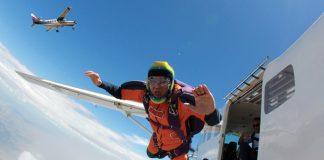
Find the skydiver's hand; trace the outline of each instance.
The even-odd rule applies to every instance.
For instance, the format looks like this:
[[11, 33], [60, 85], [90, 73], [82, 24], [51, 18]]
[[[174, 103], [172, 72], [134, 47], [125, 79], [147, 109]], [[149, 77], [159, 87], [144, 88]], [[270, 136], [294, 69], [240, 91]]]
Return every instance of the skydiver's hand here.
[[195, 106], [189, 105], [188, 106], [189, 108], [195, 112], [200, 113], [198, 114], [208, 115], [214, 112], [216, 108], [215, 102], [214, 98], [212, 94], [208, 89], [206, 85], [200, 85], [193, 90], [193, 94], [195, 99]]
[[102, 83], [102, 81], [98, 73], [97, 73], [93, 71], [86, 71], [84, 74], [84, 75], [89, 77], [95, 85], [100, 86]]
[[238, 143], [239, 144], [241, 145], [242, 144], [245, 142], [247, 142], [249, 140], [250, 136], [247, 132], [243, 132], [240, 137]]

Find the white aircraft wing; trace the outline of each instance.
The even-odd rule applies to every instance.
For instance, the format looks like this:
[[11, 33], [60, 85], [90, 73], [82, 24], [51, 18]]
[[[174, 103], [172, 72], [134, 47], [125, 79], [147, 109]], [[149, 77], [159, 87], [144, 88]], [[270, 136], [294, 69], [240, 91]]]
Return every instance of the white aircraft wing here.
[[97, 104], [106, 108], [113, 109], [124, 113], [128, 116], [135, 115], [141, 117], [147, 117], [143, 104], [137, 102], [117, 99], [113, 97], [98, 93], [82, 89], [81, 89], [66, 85], [43, 79], [35, 76], [16, 71], [19, 75], [25, 79], [30, 82], [38, 85], [67, 95], [72, 96]]
[[57, 19], [57, 21], [61, 21], [64, 20], [65, 17], [70, 10], [72, 8], [68, 7], [67, 7], [64, 11]]

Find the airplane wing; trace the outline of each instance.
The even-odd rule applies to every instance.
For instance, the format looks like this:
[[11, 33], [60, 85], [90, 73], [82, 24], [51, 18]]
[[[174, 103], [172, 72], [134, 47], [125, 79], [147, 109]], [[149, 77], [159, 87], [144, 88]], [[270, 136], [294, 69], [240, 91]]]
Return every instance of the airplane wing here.
[[38, 85], [67, 95], [76, 97], [87, 101], [93, 103], [97, 104], [106, 108], [113, 109], [124, 113], [129, 117], [131, 117], [131, 115], [135, 115], [141, 117], [147, 117], [143, 104], [137, 102], [124, 100], [120, 100], [113, 97], [98, 93], [82, 89], [81, 89], [66, 85], [43, 79], [35, 76], [16, 71], [19, 75], [25, 79], [30, 82]]
[[57, 19], [57, 21], [61, 21], [64, 20], [65, 17], [70, 10], [72, 8], [68, 7], [67, 7], [64, 11]]
[[47, 27], [47, 31], [46, 29], [47, 32], [51, 30], [53, 28], [51, 27]]

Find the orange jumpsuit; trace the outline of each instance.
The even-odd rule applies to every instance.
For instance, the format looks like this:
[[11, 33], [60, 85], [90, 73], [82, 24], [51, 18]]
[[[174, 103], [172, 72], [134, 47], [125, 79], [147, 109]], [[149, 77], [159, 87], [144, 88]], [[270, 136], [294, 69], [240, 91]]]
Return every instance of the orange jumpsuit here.
[[[170, 152], [176, 149], [183, 144], [183, 140], [179, 136], [176, 131], [170, 128], [163, 126], [170, 126], [168, 117], [169, 115], [169, 103], [166, 101], [160, 104], [156, 104], [152, 101], [149, 101], [148, 110], [148, 118], [150, 119], [150, 123], [155, 135], [151, 137], [147, 150], [148, 156], [152, 158], [161, 153], [166, 155]], [[143, 102], [144, 98], [145, 90], [145, 83], [143, 82], [132, 81], [130, 82], [124, 83], [121, 87], [115, 86], [106, 82], [99, 86], [104, 89], [117, 98], [127, 100], [131, 100], [139, 102]], [[183, 101], [179, 96], [177, 100], [179, 122], [180, 120], [180, 130], [185, 137], [189, 136], [190, 124], [190, 119], [198, 119], [210, 125], [217, 124], [220, 120], [220, 115], [217, 110], [210, 115], [206, 116], [204, 115], [198, 114], [187, 107], [186, 106]], [[187, 153], [180, 153], [182, 154], [173, 155], [171, 160], [188, 160]], [[173, 93], [182, 87], [176, 84]], [[194, 100], [192, 95], [190, 98]]]

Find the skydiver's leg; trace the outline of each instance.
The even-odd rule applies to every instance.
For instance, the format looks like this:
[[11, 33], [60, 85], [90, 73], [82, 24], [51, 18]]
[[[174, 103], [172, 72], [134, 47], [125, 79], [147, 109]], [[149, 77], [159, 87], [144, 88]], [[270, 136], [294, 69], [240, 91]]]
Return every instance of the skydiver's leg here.
[[147, 154], [149, 158], [162, 158], [166, 156], [167, 156], [167, 155], [166, 151], [164, 151], [160, 149], [156, 146], [155, 146], [153, 138], [153, 135], [150, 140], [150, 142], [147, 148]]
[[153, 135], [150, 140], [149, 144], [147, 148], [147, 153], [148, 157], [153, 158], [154, 158], [154, 156], [157, 152], [158, 154], [158, 148], [154, 146]]
[[172, 158], [172, 160], [188, 160], [188, 158], [187, 154], [182, 154], [182, 155]]

